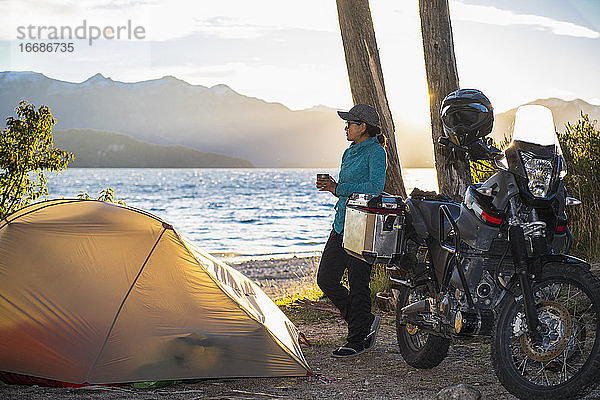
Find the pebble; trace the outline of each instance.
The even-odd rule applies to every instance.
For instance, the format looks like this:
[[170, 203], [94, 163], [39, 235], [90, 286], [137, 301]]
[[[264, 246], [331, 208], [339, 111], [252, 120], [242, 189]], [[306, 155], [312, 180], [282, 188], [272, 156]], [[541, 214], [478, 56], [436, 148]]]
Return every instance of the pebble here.
[[480, 392], [475, 388], [470, 385], [466, 384], [461, 384], [453, 386], [444, 388], [432, 399], [434, 400], [481, 400], [482, 396]]

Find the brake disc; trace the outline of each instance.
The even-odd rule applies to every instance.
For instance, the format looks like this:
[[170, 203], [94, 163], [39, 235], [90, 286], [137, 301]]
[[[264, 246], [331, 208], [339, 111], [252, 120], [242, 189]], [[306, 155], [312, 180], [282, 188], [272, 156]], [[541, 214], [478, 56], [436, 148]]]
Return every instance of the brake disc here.
[[520, 337], [520, 343], [523, 350], [529, 358], [538, 361], [549, 361], [554, 359], [560, 355], [564, 351], [568, 344], [571, 337], [572, 323], [570, 315], [565, 306], [557, 302], [551, 301], [543, 301], [537, 304], [538, 319], [541, 325], [545, 328], [541, 335], [542, 339], [541, 343], [534, 343], [529, 336], [525, 334]]

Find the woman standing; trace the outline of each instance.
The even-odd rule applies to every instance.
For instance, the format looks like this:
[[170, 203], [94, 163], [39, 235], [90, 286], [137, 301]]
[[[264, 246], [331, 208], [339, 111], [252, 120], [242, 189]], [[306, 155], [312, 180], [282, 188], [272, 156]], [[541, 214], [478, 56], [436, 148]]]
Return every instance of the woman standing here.
[[[379, 128], [379, 116], [374, 108], [365, 104], [357, 104], [347, 112], [338, 111], [338, 115], [347, 122], [345, 128], [347, 140], [352, 142], [343, 154], [338, 183], [330, 177], [317, 179], [316, 185], [319, 191], [329, 191], [338, 198], [335, 208], [336, 212], [332, 230], [323, 252], [318, 270], [317, 279], [318, 286], [340, 311], [348, 326], [347, 343], [332, 352], [334, 357], [347, 357], [359, 354], [374, 345], [381, 318], [371, 313], [371, 301], [369, 285], [371, 265], [346, 253], [342, 246], [343, 233], [347, 198], [351, 193], [380, 194], [384, 189], [386, 166], [386, 153], [382, 145], [386, 141]], [[345, 270], [348, 271], [349, 291], [340, 283]]]

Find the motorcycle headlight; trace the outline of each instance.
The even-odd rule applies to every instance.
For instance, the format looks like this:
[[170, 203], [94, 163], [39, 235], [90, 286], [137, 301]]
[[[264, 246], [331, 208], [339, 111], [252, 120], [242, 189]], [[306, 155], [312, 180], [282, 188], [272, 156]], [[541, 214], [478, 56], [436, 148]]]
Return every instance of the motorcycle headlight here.
[[528, 180], [528, 187], [532, 195], [539, 198], [545, 198], [550, 188], [553, 169], [553, 165], [551, 160], [536, 158], [526, 153], [521, 153]]

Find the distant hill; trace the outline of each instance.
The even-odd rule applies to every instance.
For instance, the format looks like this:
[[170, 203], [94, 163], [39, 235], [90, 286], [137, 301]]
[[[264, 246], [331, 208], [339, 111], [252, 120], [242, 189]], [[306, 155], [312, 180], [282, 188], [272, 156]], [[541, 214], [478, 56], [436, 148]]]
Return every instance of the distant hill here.
[[[429, 124], [417, 125], [411, 125], [395, 120], [396, 136], [400, 157], [404, 167], [433, 167], [433, 152], [430, 128]], [[539, 99], [526, 104], [537, 104], [546, 106], [552, 110], [556, 129], [560, 132], [564, 132], [566, 122], [574, 123], [580, 118], [581, 112], [589, 115], [590, 119], [600, 121], [600, 106], [592, 105], [580, 99], [569, 101], [555, 98]], [[496, 114], [491, 136], [500, 144], [505, 134], [511, 138], [514, 125], [514, 119], [518, 106], [505, 112]]]
[[69, 129], [69, 130], [53, 130], [54, 143], [56, 147], [73, 152], [75, 156], [74, 161], [70, 166], [75, 167], [118, 167], [187, 168], [250, 168], [254, 166], [249, 161], [230, 157], [219, 154], [202, 152], [186, 147], [178, 145], [172, 146], [165, 146], [146, 143], [121, 134], [92, 130]]
[[[550, 98], [546, 99], [539, 99], [526, 104], [531, 104], [542, 105], [552, 110], [556, 130], [560, 132], [564, 132], [566, 122], [574, 123], [580, 119], [581, 112], [589, 115], [591, 120], [600, 120], [600, 106], [592, 105], [580, 99], [569, 101], [556, 98]], [[514, 126], [514, 119], [518, 107], [496, 115], [492, 135], [497, 141], [502, 139], [504, 136], [511, 137]]]
[[[26, 99], [38, 106], [44, 104], [50, 106], [57, 121], [56, 129], [78, 129], [82, 135], [89, 134], [91, 130], [124, 134], [133, 139], [159, 145], [181, 145], [203, 153], [223, 154], [231, 158], [233, 164], [246, 160], [258, 167], [339, 167], [342, 152], [349, 145], [344, 136], [343, 124], [333, 109], [322, 105], [299, 111], [293, 111], [278, 103], [272, 103], [240, 94], [225, 85], [217, 85], [210, 88], [191, 84], [170, 76], [148, 81], [129, 83], [118, 82], [98, 74], [80, 83], [66, 82], [49, 78], [39, 72], [0, 72], [0, 120], [12, 114], [21, 99]], [[433, 157], [430, 128], [427, 124], [412, 125], [396, 120], [395, 124], [398, 149], [404, 167], [429, 167], [433, 165]], [[600, 119], [600, 107], [591, 105], [581, 100], [566, 101], [552, 98], [533, 101], [529, 104], [544, 104], [553, 110], [557, 130], [564, 130], [565, 121], [577, 121], [581, 110], [593, 119]], [[120, 147], [107, 147], [115, 137], [89, 138], [89, 144], [99, 140], [96, 149], [86, 148], [86, 139], [76, 137], [67, 140], [80, 140], [79, 162], [92, 165], [104, 157], [108, 165], [120, 151], [106, 150]], [[511, 134], [516, 108], [496, 115], [493, 136], [500, 140], [504, 133]], [[139, 153], [137, 159], [145, 165], [144, 157]], [[165, 157], [174, 162], [174, 157]], [[152, 156], [155, 161], [161, 157]]]
[[[395, 121], [396, 135], [399, 153], [403, 167], [433, 167], [433, 152], [430, 126], [426, 124], [418, 125], [410, 125], [400, 121]], [[564, 132], [566, 122], [574, 123], [580, 118], [581, 112], [589, 115], [591, 119], [600, 121], [600, 106], [592, 105], [580, 99], [569, 101], [555, 98], [539, 99], [526, 104], [537, 104], [546, 106], [552, 110], [557, 131]], [[495, 121], [491, 136], [500, 144], [505, 133], [509, 139], [512, 135], [517, 107], [495, 115]]]
[[26, 99], [38, 106], [44, 104], [49, 106], [57, 120], [56, 129], [92, 129], [125, 134], [136, 139], [156, 144], [187, 146], [203, 152], [217, 153], [248, 160], [254, 165], [262, 167], [334, 167], [339, 165], [341, 154], [347, 145], [342, 122], [333, 110], [320, 107], [313, 110], [293, 111], [278, 103], [270, 103], [237, 93], [225, 85], [217, 85], [210, 88], [190, 84], [170, 76], [154, 80], [132, 83], [117, 82], [98, 74], [81, 83], [73, 83], [56, 80], [34, 72], [10, 72], [0, 72], [0, 115], [4, 117], [11, 115], [21, 99]]

